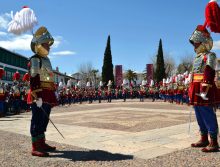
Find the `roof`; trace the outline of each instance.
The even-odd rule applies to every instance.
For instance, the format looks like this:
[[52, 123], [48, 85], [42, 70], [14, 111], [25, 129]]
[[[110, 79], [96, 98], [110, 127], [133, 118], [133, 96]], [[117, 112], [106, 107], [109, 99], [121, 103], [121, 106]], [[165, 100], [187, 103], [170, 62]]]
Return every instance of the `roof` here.
[[2, 47], [0, 47], [0, 51], [1, 50], [5, 52], [9, 52], [8, 53], [21, 57], [22, 57], [28, 60], [28, 57], [24, 56], [19, 54], [6, 49]]
[[63, 73], [56, 71], [58, 70], [53, 70], [53, 73], [55, 73], [59, 75], [67, 77], [72, 79], [76, 79], [74, 77], [67, 75]]

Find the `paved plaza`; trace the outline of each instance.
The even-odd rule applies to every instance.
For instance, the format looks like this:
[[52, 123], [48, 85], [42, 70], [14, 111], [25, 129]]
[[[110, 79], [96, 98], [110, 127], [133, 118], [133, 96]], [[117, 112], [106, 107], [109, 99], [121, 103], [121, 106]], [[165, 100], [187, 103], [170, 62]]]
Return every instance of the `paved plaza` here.
[[[30, 155], [31, 145], [29, 129], [31, 116], [31, 113], [24, 113], [17, 115], [0, 118], [0, 143], [0, 166], [81, 166], [169, 166], [216, 166], [220, 165], [220, 154], [216, 153], [204, 154], [199, 149], [189, 148], [191, 142], [198, 140], [199, 136], [198, 128], [192, 108], [185, 105], [179, 105], [167, 103], [160, 101], [152, 102], [148, 100], [141, 102], [135, 99], [124, 102], [119, 100], [108, 103], [104, 102], [100, 104], [96, 102], [92, 104], [73, 104], [70, 106], [57, 107], [52, 110], [51, 118], [62, 133], [66, 139], [61, 137], [53, 126], [50, 123], [46, 134], [48, 142], [57, 146], [58, 151], [51, 153], [49, 158], [43, 158], [33, 157]], [[191, 123], [189, 127], [189, 119], [191, 119]]]

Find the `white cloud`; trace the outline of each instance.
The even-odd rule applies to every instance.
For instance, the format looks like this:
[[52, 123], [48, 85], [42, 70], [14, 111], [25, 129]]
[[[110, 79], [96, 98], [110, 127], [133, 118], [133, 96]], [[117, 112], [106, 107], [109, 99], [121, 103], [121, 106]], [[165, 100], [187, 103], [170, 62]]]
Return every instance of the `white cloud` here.
[[7, 40], [0, 41], [0, 46], [9, 50], [21, 50], [26, 51], [30, 50], [30, 43], [32, 39], [32, 35], [24, 34], [26, 35], [18, 36], [14, 37], [14, 36]]
[[8, 34], [5, 32], [0, 31], [0, 36], [6, 36]]
[[50, 59], [54, 59], [55, 57], [50, 55], [49, 53], [48, 58]]
[[0, 15], [0, 28], [7, 29], [8, 24], [10, 21], [11, 16], [10, 15], [9, 13], [5, 13], [5, 14]]
[[[30, 45], [31, 41], [33, 37], [33, 36], [29, 34], [25, 34], [18, 36], [13, 35], [7, 32], [8, 24], [10, 22], [11, 18], [11, 14], [9, 13], [5, 13], [1, 15], [0, 16], [0, 29], [3, 31], [0, 31], [0, 38], [1, 36], [0, 42], [0, 46], [9, 50], [13, 50], [12, 51], [16, 50], [25, 51], [29, 51], [31, 50]], [[54, 39], [54, 43], [52, 47], [54, 48], [58, 48], [63, 40], [62, 36], [55, 36]]]
[[[33, 36], [29, 34], [25, 34], [20, 36], [15, 36], [5, 32], [0, 32], [0, 36], [7, 36], [8, 39], [2, 40], [0, 40], [0, 46], [9, 50], [13, 50], [12, 51], [16, 50], [25, 51], [29, 51], [31, 50], [30, 45], [31, 41], [33, 37]], [[55, 37], [54, 48], [58, 47], [61, 43], [61, 39], [63, 39], [60, 37]]]
[[214, 41], [213, 44], [213, 50], [220, 50], [220, 41]]
[[50, 54], [59, 56], [68, 55], [72, 55], [76, 54], [76, 52], [70, 51], [61, 51], [57, 52], [53, 52]]
[[63, 38], [61, 36], [57, 36], [55, 37], [54, 38], [54, 45], [53, 43], [52, 48], [57, 48], [60, 44]]

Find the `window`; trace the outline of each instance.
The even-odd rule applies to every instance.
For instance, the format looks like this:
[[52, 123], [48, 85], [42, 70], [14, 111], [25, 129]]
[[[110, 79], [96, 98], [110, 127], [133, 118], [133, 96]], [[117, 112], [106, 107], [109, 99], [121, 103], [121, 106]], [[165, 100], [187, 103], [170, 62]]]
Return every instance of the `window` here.
[[5, 54], [0, 56], [2, 56], [2, 62], [5, 63], [6, 61], [6, 55]]
[[12, 72], [8, 71], [6, 71], [6, 80], [7, 80], [11, 81], [12, 79]]

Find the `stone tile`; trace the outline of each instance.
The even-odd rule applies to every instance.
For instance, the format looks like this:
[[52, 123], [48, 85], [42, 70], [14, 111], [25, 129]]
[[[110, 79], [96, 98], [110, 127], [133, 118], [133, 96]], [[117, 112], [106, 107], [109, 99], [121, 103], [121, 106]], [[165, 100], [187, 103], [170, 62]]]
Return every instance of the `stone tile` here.
[[137, 152], [134, 153], [134, 156], [138, 158], [147, 159], [153, 158], [163, 155], [170, 153], [171, 153], [177, 150], [177, 149], [168, 148], [166, 147], [161, 146], [159, 147], [155, 147], [147, 149]]

